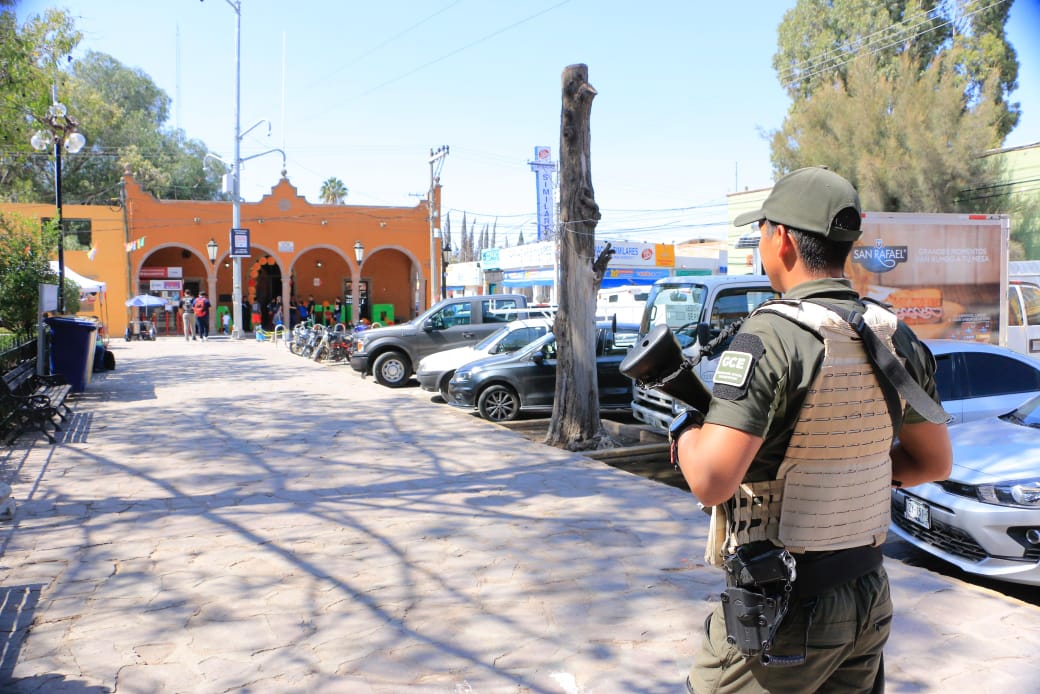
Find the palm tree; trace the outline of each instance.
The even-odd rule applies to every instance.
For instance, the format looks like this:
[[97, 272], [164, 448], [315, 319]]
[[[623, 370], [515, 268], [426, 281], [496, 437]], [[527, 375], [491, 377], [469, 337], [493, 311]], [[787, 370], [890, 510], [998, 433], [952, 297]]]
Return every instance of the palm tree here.
[[348, 189], [341, 180], [335, 177], [331, 177], [322, 184], [320, 191], [320, 199], [325, 204], [342, 205], [344, 201], [349, 193]]

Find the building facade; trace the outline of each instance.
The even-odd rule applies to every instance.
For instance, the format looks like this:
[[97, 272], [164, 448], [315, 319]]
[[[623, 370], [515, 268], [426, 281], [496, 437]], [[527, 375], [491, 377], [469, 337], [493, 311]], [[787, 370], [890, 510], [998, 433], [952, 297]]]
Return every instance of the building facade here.
[[[344, 307], [336, 317], [323, 310], [318, 317], [331, 322], [358, 322], [362, 317], [385, 323], [407, 321], [440, 298], [432, 277], [441, 276], [439, 252], [431, 259], [433, 220], [439, 218], [440, 187], [435, 187], [432, 204], [425, 199], [413, 207], [389, 207], [311, 204], [283, 177], [259, 202], [240, 202], [240, 228], [249, 229], [249, 257], [242, 257], [243, 330], [252, 330], [253, 304], [259, 305], [263, 327], [272, 328], [273, 314], [269, 307], [279, 299], [284, 307], [295, 301], [332, 308], [338, 298]], [[161, 335], [180, 331], [175, 308], [184, 291], [206, 292], [215, 310], [211, 311], [211, 333], [217, 329], [222, 312], [232, 313], [233, 271], [230, 247], [232, 203], [223, 201], [164, 201], [146, 193], [129, 173], [124, 178], [122, 207], [64, 205], [66, 266], [87, 278], [107, 282], [107, 291], [98, 305], [82, 305], [80, 313], [101, 318], [109, 335], [122, 335], [130, 321], [145, 317], [124, 305], [135, 294], [151, 294], [165, 298], [168, 306], [150, 310], [147, 317], [154, 320]], [[0, 209], [43, 221], [54, 217], [54, 205], [5, 204]], [[207, 246], [216, 244], [216, 256], [211, 263]], [[362, 250], [361, 262], [356, 261], [356, 246]]]

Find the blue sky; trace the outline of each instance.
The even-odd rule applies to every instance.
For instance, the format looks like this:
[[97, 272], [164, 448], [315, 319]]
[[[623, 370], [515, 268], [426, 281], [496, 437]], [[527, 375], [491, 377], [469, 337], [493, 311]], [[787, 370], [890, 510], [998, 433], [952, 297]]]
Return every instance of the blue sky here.
[[[767, 132], [779, 128], [789, 104], [771, 66], [778, 23], [794, 1], [697, 2], [657, 0], [638, 4], [616, 0], [460, 0], [365, 2], [322, 0], [241, 0], [241, 130], [267, 119], [242, 139], [243, 159], [277, 147], [286, 151], [288, 178], [309, 201], [317, 202], [321, 182], [334, 175], [349, 187], [348, 205], [415, 205], [429, 188], [429, 150], [445, 145], [451, 149], [442, 167], [443, 203], [457, 235], [465, 210], [468, 222], [497, 223], [498, 235], [535, 237], [535, 177], [527, 165], [535, 146], [548, 145], [558, 155], [562, 71], [568, 64], [585, 63], [598, 94], [591, 110], [591, 177], [602, 213], [599, 235], [638, 241], [682, 241], [725, 219], [725, 194], [771, 185]], [[21, 1], [16, 8], [20, 19], [53, 6], [69, 9], [85, 36], [80, 48], [98, 50], [145, 72], [173, 98], [170, 122], [226, 160], [232, 159], [234, 132], [235, 12], [226, 0], [105, 0]], [[1012, 97], [1022, 104], [1023, 117], [1005, 145], [1040, 143], [1040, 0], [1015, 0], [1007, 32], [1020, 57], [1019, 89]], [[243, 199], [255, 202], [277, 182], [283, 159], [275, 152], [243, 163]]]

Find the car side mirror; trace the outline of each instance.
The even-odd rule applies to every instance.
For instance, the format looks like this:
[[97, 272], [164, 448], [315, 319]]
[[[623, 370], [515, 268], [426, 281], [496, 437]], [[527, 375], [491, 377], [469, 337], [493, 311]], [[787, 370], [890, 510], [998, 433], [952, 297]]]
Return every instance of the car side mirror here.
[[544, 350], [539, 350], [532, 355], [532, 359], [536, 364], [541, 365], [546, 360], [547, 356]]
[[431, 318], [426, 318], [423, 323], [422, 328], [424, 332], [433, 332], [435, 329], [435, 324]]
[[698, 344], [702, 348], [712, 339], [711, 332], [711, 327], [709, 323], [699, 323], [696, 327], [695, 333]]

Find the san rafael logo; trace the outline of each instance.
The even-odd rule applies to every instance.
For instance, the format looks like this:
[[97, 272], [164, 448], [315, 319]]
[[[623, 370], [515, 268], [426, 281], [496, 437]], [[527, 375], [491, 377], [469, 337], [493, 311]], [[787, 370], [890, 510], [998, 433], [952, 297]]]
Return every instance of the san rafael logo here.
[[865, 246], [852, 248], [852, 262], [863, 266], [868, 272], [883, 273], [893, 270], [898, 264], [908, 261], [908, 246], [885, 246], [882, 239], [878, 239], [873, 247]]

